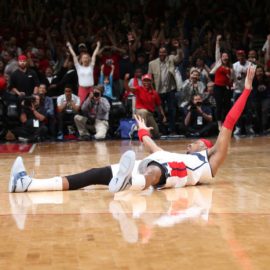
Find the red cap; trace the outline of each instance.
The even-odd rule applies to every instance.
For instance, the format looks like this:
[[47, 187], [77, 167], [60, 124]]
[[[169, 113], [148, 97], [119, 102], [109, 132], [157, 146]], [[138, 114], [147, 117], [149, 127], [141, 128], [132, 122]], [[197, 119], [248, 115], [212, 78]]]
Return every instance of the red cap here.
[[209, 148], [213, 147], [213, 143], [209, 140], [202, 138], [198, 139], [203, 142], [207, 148]]
[[19, 57], [18, 55], [18, 61], [26, 61], [27, 59], [28, 58], [24, 55], [20, 55]]
[[152, 82], [152, 75], [150, 74], [146, 74], [142, 76], [142, 80], [151, 80]]

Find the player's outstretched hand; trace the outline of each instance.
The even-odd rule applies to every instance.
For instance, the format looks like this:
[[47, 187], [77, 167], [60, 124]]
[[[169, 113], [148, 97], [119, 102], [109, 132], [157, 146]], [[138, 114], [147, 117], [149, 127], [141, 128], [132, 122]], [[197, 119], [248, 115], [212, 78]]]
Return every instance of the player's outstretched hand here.
[[137, 122], [138, 128], [139, 129], [144, 129], [149, 131], [153, 129], [153, 127], [147, 127], [144, 120], [141, 116], [135, 114], [134, 117]]
[[252, 83], [255, 75], [256, 69], [256, 65], [251, 64], [249, 67], [248, 67], [246, 76], [245, 81], [245, 89], [247, 89], [251, 90], [252, 88]]

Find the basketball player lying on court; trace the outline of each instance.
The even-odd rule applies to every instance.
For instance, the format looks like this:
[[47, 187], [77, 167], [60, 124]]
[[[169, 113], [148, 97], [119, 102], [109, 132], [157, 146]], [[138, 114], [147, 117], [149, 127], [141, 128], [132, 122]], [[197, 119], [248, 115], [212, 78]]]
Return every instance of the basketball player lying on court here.
[[86, 186], [99, 184], [100, 185], [109, 185], [110, 192], [117, 192], [128, 188], [142, 190], [151, 186], [158, 188], [183, 187], [189, 185], [195, 185], [199, 183], [210, 183], [226, 157], [233, 129], [244, 108], [252, 88], [252, 82], [255, 74], [256, 66], [250, 66], [247, 71], [245, 82], [245, 88], [237, 101], [233, 106], [226, 117], [220, 132], [214, 145], [209, 141], [204, 139], [200, 139], [188, 145], [186, 154], [171, 153], [163, 150], [151, 139], [149, 131], [150, 129], [139, 116], [136, 116], [139, 130], [138, 132], [139, 138], [147, 149], [151, 154], [141, 161], [136, 161], [134, 151], [128, 151], [123, 154], [118, 164], [100, 168], [93, 168], [87, 171], [73, 175], [61, 177], [59, 176], [48, 179], [34, 179], [27, 175], [23, 162], [21, 157], [17, 157], [12, 167], [9, 185], [9, 192], [15, 192], [61, 190], [72, 190], [79, 189]]

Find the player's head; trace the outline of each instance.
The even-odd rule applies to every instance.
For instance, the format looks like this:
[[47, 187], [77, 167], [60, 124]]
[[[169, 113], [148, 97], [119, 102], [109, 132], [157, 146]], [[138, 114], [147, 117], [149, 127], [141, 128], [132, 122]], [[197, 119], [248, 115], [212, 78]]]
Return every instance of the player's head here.
[[203, 138], [199, 139], [187, 145], [187, 154], [189, 154], [202, 151], [203, 150], [205, 150], [211, 148], [213, 145], [211, 141]]

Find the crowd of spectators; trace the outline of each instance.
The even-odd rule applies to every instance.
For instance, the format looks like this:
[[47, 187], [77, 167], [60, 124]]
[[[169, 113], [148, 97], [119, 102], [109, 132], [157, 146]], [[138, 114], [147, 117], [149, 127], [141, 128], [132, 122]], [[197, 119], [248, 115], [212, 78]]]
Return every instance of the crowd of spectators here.
[[161, 135], [210, 136], [216, 135], [227, 112], [240, 95], [243, 88], [246, 70], [249, 64], [254, 63], [257, 67], [253, 93], [250, 98], [243, 116], [238, 123], [234, 132], [235, 136], [243, 135], [268, 134], [269, 130], [270, 90], [269, 80], [270, 70], [270, 3], [253, 0], [226, 1], [226, 2], [174, 0], [165, 1], [157, 0], [112, 1], [30, 0], [11, 0], [0, 4], [0, 139], [13, 138], [23, 141], [63, 140], [66, 135], [73, 135], [81, 140], [113, 138], [117, 136], [117, 127], [121, 118], [131, 118], [134, 112], [139, 113], [146, 121], [154, 126], [153, 134], [156, 138]]

